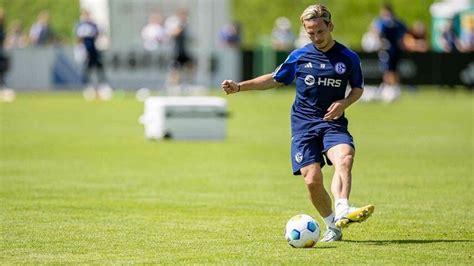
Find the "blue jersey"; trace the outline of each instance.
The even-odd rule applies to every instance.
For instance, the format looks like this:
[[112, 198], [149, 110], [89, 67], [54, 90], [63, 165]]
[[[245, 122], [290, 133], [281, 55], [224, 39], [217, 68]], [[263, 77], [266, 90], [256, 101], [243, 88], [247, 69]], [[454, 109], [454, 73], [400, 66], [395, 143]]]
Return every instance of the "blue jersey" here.
[[96, 54], [97, 50], [95, 45], [95, 41], [99, 33], [97, 25], [95, 23], [88, 21], [82, 21], [77, 24], [75, 29], [75, 33], [77, 37], [82, 39], [84, 45], [88, 53], [92, 54]]
[[[319, 50], [311, 43], [301, 48], [294, 50], [288, 57], [285, 62], [276, 69], [273, 74], [275, 81], [288, 85], [296, 79], [296, 95], [291, 114], [291, 122], [293, 135], [315, 130], [318, 126], [324, 122], [323, 118], [330, 105], [334, 102], [345, 98], [345, 93], [348, 82], [352, 88], [363, 88], [363, 79], [359, 56], [354, 52], [340, 43], [336, 42], [326, 53]], [[332, 123], [347, 127], [347, 119], [343, 116]]]

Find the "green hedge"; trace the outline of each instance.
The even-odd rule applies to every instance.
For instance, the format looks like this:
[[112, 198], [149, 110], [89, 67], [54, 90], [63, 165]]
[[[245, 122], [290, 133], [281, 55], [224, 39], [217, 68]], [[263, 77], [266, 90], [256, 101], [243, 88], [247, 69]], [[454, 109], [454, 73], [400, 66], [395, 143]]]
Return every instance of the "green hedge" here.
[[[319, 3], [327, 5], [332, 12], [335, 25], [334, 35], [336, 39], [355, 48], [360, 48], [360, 40], [372, 19], [378, 15], [379, 6], [384, 2], [377, 0], [324, 0], [318, 1], [306, 0], [232, 0], [232, 7], [233, 19], [241, 22], [243, 30], [243, 46], [248, 47], [253, 47], [261, 36], [270, 35], [275, 19], [280, 16], [286, 16], [292, 21], [294, 34], [299, 32], [299, 16], [308, 5]], [[50, 10], [51, 23], [61, 40], [68, 42], [73, 42], [72, 29], [79, 16], [79, 0], [0, 0], [0, 6], [5, 9], [7, 17], [7, 23], [17, 19], [22, 20], [25, 33], [27, 33], [41, 10], [46, 9]], [[429, 6], [435, 1], [429, 0], [397, 0], [392, 3], [399, 16], [409, 25], [415, 20], [422, 20], [428, 27], [430, 23]]]
[[[335, 26], [334, 37], [338, 40], [356, 49], [360, 48], [360, 41], [363, 34], [367, 29], [371, 21], [378, 15], [380, 6], [387, 1], [373, 0], [322, 0], [318, 1], [310, 0], [236, 0], [232, 3], [234, 19], [241, 22], [243, 31], [243, 44], [246, 48], [254, 46], [262, 35], [270, 35], [276, 18], [280, 16], [286, 16], [291, 20], [294, 34], [298, 34], [300, 25], [299, 18], [302, 12], [307, 6], [318, 3], [326, 5], [331, 11]], [[429, 11], [429, 6], [435, 1], [429, 0], [397, 0], [392, 2], [395, 12], [405, 21], [408, 26], [416, 20], [420, 20], [424, 22], [428, 29], [431, 22], [431, 17]]]
[[13, 20], [19, 20], [22, 22], [24, 34], [28, 34], [32, 24], [35, 22], [40, 11], [47, 9], [50, 14], [50, 22], [58, 38], [62, 41], [67, 42], [71, 42], [74, 40], [73, 35], [73, 28], [76, 22], [78, 21], [80, 12], [79, 0], [0, 0], [0, 6], [5, 10], [7, 22], [7, 29]]

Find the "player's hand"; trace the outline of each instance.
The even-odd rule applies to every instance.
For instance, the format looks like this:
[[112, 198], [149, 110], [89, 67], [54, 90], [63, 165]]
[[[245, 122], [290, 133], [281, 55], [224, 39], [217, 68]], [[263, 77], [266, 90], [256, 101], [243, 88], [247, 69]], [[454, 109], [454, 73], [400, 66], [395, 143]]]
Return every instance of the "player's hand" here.
[[232, 80], [224, 80], [221, 85], [222, 88], [227, 95], [229, 94], [236, 93], [241, 90], [240, 89], [238, 83]]
[[326, 121], [333, 121], [339, 119], [342, 115], [346, 107], [343, 100], [341, 100], [339, 101], [333, 102], [327, 110], [327, 112], [323, 118]]

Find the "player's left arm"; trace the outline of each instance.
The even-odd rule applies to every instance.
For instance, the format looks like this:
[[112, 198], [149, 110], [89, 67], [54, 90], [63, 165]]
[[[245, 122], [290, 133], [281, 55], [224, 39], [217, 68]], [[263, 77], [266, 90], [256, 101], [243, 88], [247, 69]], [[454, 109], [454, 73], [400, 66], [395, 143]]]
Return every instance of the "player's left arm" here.
[[323, 118], [325, 120], [335, 120], [339, 118], [343, 115], [345, 109], [347, 108], [355, 102], [362, 96], [363, 90], [363, 77], [362, 73], [360, 59], [355, 53], [352, 59], [352, 70], [350, 74], [349, 81], [351, 88], [351, 90], [347, 96], [343, 99], [333, 102], [327, 110], [327, 112]]
[[362, 96], [363, 90], [364, 89], [360, 88], [355, 87], [357, 88], [352, 88], [346, 98], [333, 102], [327, 110], [328, 111], [325, 115], [323, 119], [326, 120], [335, 120], [341, 117], [344, 112], [344, 110], [354, 103], [355, 102]]

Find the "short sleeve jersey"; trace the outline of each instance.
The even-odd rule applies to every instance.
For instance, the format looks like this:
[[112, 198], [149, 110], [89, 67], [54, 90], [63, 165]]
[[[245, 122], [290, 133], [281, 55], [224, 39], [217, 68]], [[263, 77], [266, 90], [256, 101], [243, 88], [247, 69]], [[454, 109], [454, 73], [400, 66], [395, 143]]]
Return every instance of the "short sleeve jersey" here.
[[[358, 55], [350, 49], [335, 41], [335, 45], [325, 52], [320, 51], [311, 43], [290, 53], [287, 59], [274, 71], [273, 76], [274, 80], [287, 85], [292, 83], [296, 78], [296, 96], [292, 107], [291, 116], [292, 134], [294, 135], [312, 131], [320, 124], [325, 122], [323, 118], [330, 105], [334, 102], [345, 98], [345, 92], [348, 84], [353, 88], [358, 88], [363, 89], [364, 84], [360, 61]], [[347, 127], [347, 119], [343, 116], [332, 123]]]

